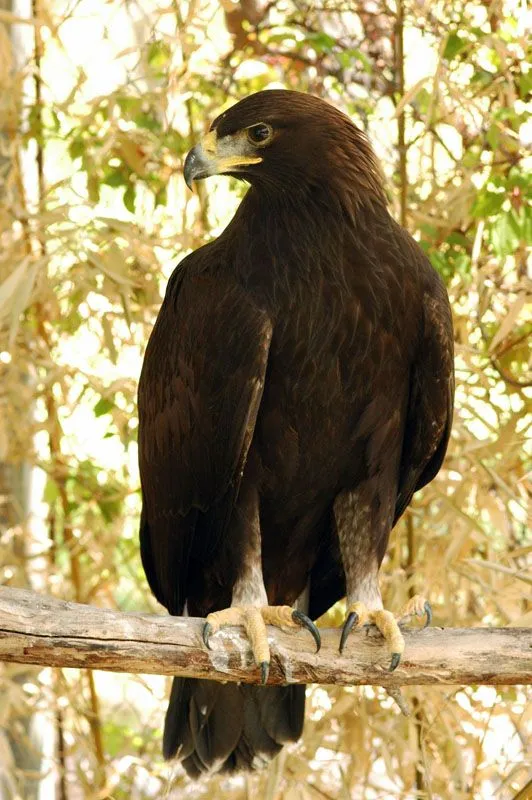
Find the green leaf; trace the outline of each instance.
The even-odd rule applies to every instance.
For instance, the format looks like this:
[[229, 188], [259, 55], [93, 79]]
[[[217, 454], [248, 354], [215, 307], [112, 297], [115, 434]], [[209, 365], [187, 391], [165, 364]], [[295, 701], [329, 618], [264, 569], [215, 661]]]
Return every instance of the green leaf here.
[[49, 478], [46, 482], [45, 487], [43, 493], [43, 501], [51, 506], [57, 499], [59, 495], [59, 491], [58, 486], [56, 482], [53, 478]]
[[346, 69], [352, 64], [352, 60], [348, 53], [344, 51], [336, 53], [336, 57], [342, 68]]
[[91, 202], [95, 203], [99, 202], [100, 196], [100, 185], [97, 176], [89, 173], [88, 178], [88, 192], [89, 198]]
[[116, 102], [124, 114], [131, 114], [139, 111], [141, 107], [142, 103], [141, 99], [137, 97], [124, 96], [116, 97]]
[[42, 110], [42, 121], [44, 126], [56, 132], [58, 132], [60, 128], [60, 121], [57, 112], [53, 108], [45, 107]]
[[490, 234], [491, 243], [496, 254], [501, 257], [511, 255], [516, 249], [520, 240], [520, 226], [513, 210], [499, 216], [491, 227]]
[[498, 148], [500, 141], [500, 131], [498, 125], [492, 124], [489, 128], [486, 135], [486, 139], [492, 150], [496, 150]]
[[429, 223], [424, 222], [420, 224], [420, 231], [423, 233], [424, 237], [432, 241], [436, 238], [438, 234], [438, 230], [436, 226], [432, 225]]
[[476, 70], [471, 79], [471, 84], [481, 84], [479, 85], [486, 88], [492, 86], [494, 79], [494, 75], [493, 73], [483, 69], [478, 69], [480, 70]]
[[471, 261], [470, 257], [465, 253], [461, 252], [455, 256], [453, 265], [455, 274], [458, 274], [463, 276], [467, 275], [470, 271]]
[[305, 37], [304, 42], [309, 43], [313, 46], [316, 51], [329, 53], [333, 51], [337, 43], [335, 38], [323, 32], [310, 32]]
[[161, 131], [161, 124], [158, 119], [154, 116], [145, 112], [143, 112], [134, 116], [134, 121], [137, 126], [152, 131]]
[[103, 517], [106, 522], [111, 522], [119, 516], [121, 512], [122, 508], [122, 504], [120, 500], [100, 500], [98, 504], [100, 511]]
[[528, 72], [523, 72], [518, 80], [519, 90], [520, 97], [524, 100], [528, 100], [532, 91], [532, 69], [529, 69]]
[[516, 168], [512, 168], [507, 177], [507, 185], [509, 189], [517, 187], [521, 190], [523, 197], [527, 197], [532, 199], [532, 174], [518, 171]]
[[494, 192], [487, 190], [482, 190], [477, 197], [472, 208], [472, 216], [479, 218], [484, 218], [492, 216], [500, 212], [506, 197], [506, 193], [502, 191], [500, 192]]
[[355, 62], [359, 62], [362, 66], [365, 72], [370, 73], [373, 71], [371, 62], [363, 52], [359, 49], [352, 49], [336, 52], [335, 55], [343, 68], [351, 67]]
[[109, 413], [114, 407], [114, 403], [110, 399], [105, 397], [101, 397], [94, 407], [93, 410], [95, 417], [99, 417]]
[[521, 238], [527, 246], [532, 246], [532, 206], [524, 206], [520, 215]]
[[451, 31], [448, 35], [443, 54], [443, 58], [450, 61], [467, 46], [468, 42], [457, 33]]
[[66, 313], [58, 323], [60, 330], [67, 333], [72, 334], [78, 330], [80, 326], [86, 324], [86, 320], [81, 315], [76, 306], [80, 304], [75, 302], [74, 296], [69, 298], [70, 303], [70, 307], [67, 314]]
[[461, 248], [467, 248], [469, 244], [467, 237], [462, 233], [458, 231], [454, 231], [445, 239], [448, 244], [457, 246]]
[[156, 207], [160, 205], [166, 206], [167, 202], [167, 191], [166, 186], [156, 192], [155, 197], [155, 205]]
[[422, 113], [423, 115], [427, 113], [432, 101], [432, 95], [426, 88], [421, 87], [415, 96], [412, 101], [412, 105]]
[[127, 183], [128, 179], [122, 167], [118, 167], [116, 168], [111, 168], [106, 174], [102, 182], [103, 183], [110, 186], [115, 188], [123, 185]]
[[478, 144], [472, 144], [463, 154], [461, 163], [463, 168], [469, 169], [473, 169], [478, 166], [481, 158], [481, 154], [483, 151]]
[[293, 32], [289, 30], [284, 30], [276, 33], [268, 33], [268, 35], [260, 38], [264, 38], [266, 43], [282, 44], [291, 46], [291, 47], [295, 46], [300, 43], [296, 41], [295, 36]]
[[434, 267], [445, 280], [448, 280], [452, 277], [453, 271], [446, 257], [443, 253], [437, 251], [433, 251], [429, 253], [429, 257], [431, 262]]
[[496, 49], [492, 48], [486, 48], [485, 53], [487, 49], [487, 61], [491, 64], [498, 70], [500, 69], [501, 59], [499, 54]]
[[71, 159], [74, 160], [80, 157], [84, 154], [85, 150], [85, 141], [80, 137], [76, 137], [78, 138], [73, 139], [69, 146], [68, 151]]
[[134, 185], [129, 185], [126, 189], [124, 193], [123, 200], [124, 205], [128, 211], [133, 214], [135, 213], [135, 203], [136, 191]]
[[160, 70], [166, 66], [170, 60], [171, 52], [169, 45], [163, 41], [160, 40], [154, 41], [149, 45], [147, 59], [150, 67], [156, 70]]

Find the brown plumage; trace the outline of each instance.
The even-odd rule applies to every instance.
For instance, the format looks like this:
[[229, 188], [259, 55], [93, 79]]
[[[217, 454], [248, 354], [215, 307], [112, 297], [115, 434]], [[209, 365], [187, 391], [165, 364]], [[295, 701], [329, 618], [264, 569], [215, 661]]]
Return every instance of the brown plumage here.
[[[230, 224], [219, 238], [187, 256], [174, 272], [146, 351], [139, 389], [139, 445], [143, 503], [140, 537], [143, 564], [154, 595], [173, 614], [204, 616], [229, 606], [240, 606], [291, 605], [299, 599], [314, 620], [347, 593], [352, 622], [361, 621], [360, 602], [370, 609], [382, 609], [377, 577], [391, 529], [417, 491], [437, 474], [445, 453], [451, 424], [453, 395], [453, 341], [450, 309], [444, 286], [420, 247], [389, 215], [380, 170], [367, 139], [342, 113], [313, 96], [278, 90], [251, 95], [217, 118], [205, 140], [189, 154], [185, 167], [186, 182], [224, 171], [252, 184]], [[191, 776], [210, 769], [254, 768], [302, 733], [305, 687], [254, 687], [175, 679], [165, 725], [164, 755], [179, 755]]]

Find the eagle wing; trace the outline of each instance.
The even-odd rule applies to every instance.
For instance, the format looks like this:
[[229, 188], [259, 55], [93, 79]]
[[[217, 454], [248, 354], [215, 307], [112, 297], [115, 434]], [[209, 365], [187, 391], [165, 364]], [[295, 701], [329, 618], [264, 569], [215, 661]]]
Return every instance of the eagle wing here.
[[411, 368], [409, 397], [404, 434], [394, 524], [405, 511], [414, 493], [431, 481], [439, 471], [445, 455], [452, 425], [454, 388], [453, 351], [453, 332], [451, 312], [445, 287], [437, 275], [433, 273], [423, 299], [423, 316], [421, 334], [417, 355]]
[[139, 459], [143, 501], [140, 536], [143, 565], [151, 588], [158, 600], [173, 614], [182, 614], [192, 581], [197, 592], [201, 576], [190, 574], [190, 564], [206, 565], [213, 563], [236, 500], [262, 394], [272, 329], [269, 318], [224, 271], [203, 269], [207, 247], [190, 255], [174, 272], [169, 282], [165, 299], [147, 347], [139, 387]]

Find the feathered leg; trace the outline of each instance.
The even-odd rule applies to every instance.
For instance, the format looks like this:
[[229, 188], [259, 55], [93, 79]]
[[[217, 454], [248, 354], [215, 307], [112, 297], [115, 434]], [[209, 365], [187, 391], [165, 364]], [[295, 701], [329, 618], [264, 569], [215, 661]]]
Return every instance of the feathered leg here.
[[280, 627], [304, 627], [311, 633], [319, 650], [321, 641], [318, 629], [306, 614], [289, 606], [268, 606], [267, 596], [262, 571], [259, 507], [257, 492], [253, 489], [239, 504], [240, 510], [246, 517], [246, 533], [240, 574], [233, 588], [231, 607], [208, 614], [203, 632], [203, 639], [206, 646], [210, 647], [211, 636], [217, 632], [222, 626], [243, 625], [247, 633], [256, 664], [260, 667], [262, 684], [267, 682], [270, 662], [270, 652], [268, 643], [266, 625], [270, 624]]
[[390, 672], [395, 670], [399, 664], [405, 647], [404, 638], [397, 623], [409, 620], [413, 615], [420, 616], [426, 614], [428, 625], [432, 618], [431, 606], [424, 598], [418, 595], [411, 599], [398, 616], [384, 609], [378, 581], [378, 573], [381, 556], [387, 541], [391, 524], [385, 503], [378, 504], [378, 512], [372, 511], [372, 505], [365, 500], [365, 486], [354, 492], [345, 492], [337, 497], [334, 507], [335, 517], [346, 578], [347, 602], [347, 614], [342, 631], [339, 648], [342, 653], [350, 632], [368, 624], [374, 624], [382, 634], [387, 643], [391, 656]]

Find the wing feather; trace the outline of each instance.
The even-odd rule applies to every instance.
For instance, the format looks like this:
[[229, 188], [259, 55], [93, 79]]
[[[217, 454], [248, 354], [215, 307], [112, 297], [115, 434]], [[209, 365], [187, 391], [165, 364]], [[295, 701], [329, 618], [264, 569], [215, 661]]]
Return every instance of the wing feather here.
[[255, 305], [241, 287], [222, 272], [195, 269], [200, 250], [188, 257], [173, 275], [146, 351], [139, 387], [139, 458], [143, 503], [141, 527], [141, 552], [146, 573], [154, 595], [174, 614], [181, 614], [187, 597], [187, 573], [190, 559], [212, 561], [234, 507], [251, 440], [262, 395], [272, 330], [271, 322], [265, 313]]
[[411, 369], [410, 382], [410, 391], [402, 450], [399, 485], [396, 504], [394, 524], [405, 511], [414, 493], [431, 481], [439, 471], [445, 455], [452, 425], [454, 392], [453, 345], [453, 333], [451, 312], [446, 290], [438, 276], [434, 273], [428, 289], [423, 299], [423, 329], [417, 356]]

